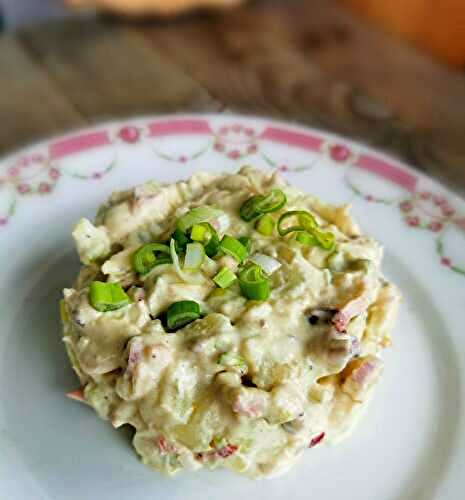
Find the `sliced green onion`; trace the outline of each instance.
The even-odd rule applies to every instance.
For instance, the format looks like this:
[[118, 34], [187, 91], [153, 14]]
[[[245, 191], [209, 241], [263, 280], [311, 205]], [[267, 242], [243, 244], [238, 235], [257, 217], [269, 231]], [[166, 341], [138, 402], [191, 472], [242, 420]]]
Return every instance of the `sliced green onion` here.
[[335, 238], [333, 233], [329, 232], [323, 232], [315, 228], [311, 233], [305, 232], [299, 232], [296, 237], [296, 240], [300, 243], [304, 245], [311, 246], [317, 246], [329, 251], [333, 250], [335, 246]]
[[262, 199], [256, 201], [255, 205], [255, 209], [261, 213], [268, 213], [277, 211], [283, 207], [286, 203], [287, 199], [283, 191], [279, 189], [273, 189], [268, 193], [263, 196]]
[[213, 280], [219, 287], [223, 289], [227, 288], [233, 284], [236, 280], [237, 278], [235, 274], [227, 267], [225, 266], [214, 276]]
[[145, 275], [156, 266], [163, 264], [171, 263], [170, 250], [167, 245], [156, 243], [152, 243], [141, 246], [132, 256], [132, 262], [134, 270], [141, 275]]
[[207, 234], [206, 234], [208, 230], [205, 224], [194, 224], [194, 226], [192, 226], [191, 233], [191, 238], [192, 240], [197, 242], [201, 242], [201, 243], [207, 239]]
[[308, 246], [318, 246], [318, 241], [314, 235], [305, 231], [303, 232], [299, 232], [296, 236], [296, 240], [303, 245]]
[[246, 248], [248, 253], [250, 253], [252, 248], [252, 240], [250, 237], [246, 236], [243, 236], [239, 238], [238, 237], [238, 241]]
[[167, 325], [169, 330], [175, 330], [183, 327], [200, 317], [201, 313], [200, 306], [197, 302], [188, 300], [175, 302], [170, 305], [167, 311]]
[[269, 282], [265, 275], [264, 275], [261, 267], [255, 264], [243, 268], [238, 276], [241, 292], [247, 298], [251, 300], [266, 300], [270, 294], [270, 287]]
[[334, 249], [335, 245], [335, 237], [333, 233], [329, 232], [325, 232], [318, 230], [314, 230], [313, 234], [316, 239], [318, 242], [319, 246], [325, 250], [330, 251]]
[[310, 232], [318, 226], [317, 222], [313, 215], [306, 211], [288, 211], [281, 215], [278, 221], [278, 231], [281, 236], [284, 236], [290, 233], [295, 232], [302, 231], [306, 231]]
[[94, 281], [90, 283], [89, 296], [89, 300], [92, 307], [98, 311], [103, 312], [111, 311], [122, 308], [130, 303], [130, 299], [119, 283], [109, 283], [98, 281]]
[[256, 231], [265, 236], [271, 236], [274, 230], [276, 223], [272, 216], [270, 214], [266, 214], [262, 216], [261, 216], [256, 223]]
[[246, 201], [240, 208], [240, 216], [244, 221], [249, 222], [263, 214], [277, 211], [283, 207], [287, 201], [285, 194], [280, 189], [275, 189], [263, 195], [256, 195]]
[[176, 251], [178, 252], [185, 251], [186, 246], [190, 241], [188, 237], [179, 229], [174, 229], [176, 230], [172, 233], [171, 238], [175, 240], [176, 246]]
[[214, 229], [210, 223], [204, 222], [206, 223], [197, 224], [192, 227], [191, 234], [191, 239], [192, 239], [201, 243], [204, 245], [206, 255], [209, 257], [214, 257], [218, 253], [220, 242], [217, 231]]
[[221, 217], [225, 215], [223, 211], [213, 208], [209, 206], [202, 206], [200, 207], [194, 208], [178, 219], [177, 224], [177, 228], [181, 230], [184, 233], [193, 226], [204, 222], [210, 222]]
[[277, 260], [267, 255], [259, 253], [256, 253], [249, 258], [249, 260], [261, 267], [266, 274], [269, 275], [273, 274], [277, 270], [281, 267], [281, 263]]
[[200, 272], [196, 273], [190, 273], [183, 270], [180, 265], [179, 258], [176, 251], [176, 243], [174, 239], [171, 239], [170, 244], [170, 252], [174, 268], [179, 277], [184, 281], [192, 284], [199, 285], [204, 283], [204, 278]]
[[211, 223], [216, 229], [218, 232], [223, 234], [229, 227], [230, 225], [230, 220], [229, 216], [225, 213], [224, 213], [220, 215], [215, 219], [211, 221]]
[[248, 252], [246, 248], [236, 239], [227, 235], [225, 235], [222, 239], [220, 243], [220, 250], [236, 259], [240, 264], [248, 257]]
[[263, 199], [263, 196], [254, 196], [246, 201], [240, 208], [240, 216], [244, 221], [249, 222], [259, 217], [262, 213], [255, 208], [255, 204]]
[[184, 270], [191, 271], [195, 271], [200, 269], [205, 257], [205, 251], [203, 245], [199, 243], [195, 242], [196, 243], [189, 243], [186, 248], [186, 253], [183, 266]]

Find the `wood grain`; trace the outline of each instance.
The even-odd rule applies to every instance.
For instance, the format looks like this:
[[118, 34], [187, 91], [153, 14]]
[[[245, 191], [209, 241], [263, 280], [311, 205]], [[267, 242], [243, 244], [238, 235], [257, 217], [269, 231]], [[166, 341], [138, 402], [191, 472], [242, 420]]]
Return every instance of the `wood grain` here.
[[59, 23], [51, 23], [40, 29], [34, 28], [22, 31], [18, 36], [24, 45], [44, 69], [66, 97], [83, 116], [92, 121], [138, 114], [161, 113], [182, 110], [217, 109], [219, 104], [214, 102], [203, 88], [162, 56], [153, 48], [149, 47], [141, 37], [122, 26], [85, 19], [69, 19]]
[[3, 152], [27, 144], [30, 140], [57, 133], [65, 129], [82, 125], [84, 119], [67, 99], [57, 91], [53, 83], [48, 76], [24, 51], [16, 39], [4, 35], [0, 40], [0, 118], [2, 125], [0, 129], [0, 147]]

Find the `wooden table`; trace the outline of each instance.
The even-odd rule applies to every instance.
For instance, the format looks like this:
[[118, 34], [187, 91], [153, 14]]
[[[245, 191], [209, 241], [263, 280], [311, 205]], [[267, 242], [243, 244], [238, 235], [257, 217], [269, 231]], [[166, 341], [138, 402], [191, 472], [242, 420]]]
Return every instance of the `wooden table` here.
[[262, 115], [270, 115], [332, 130], [364, 141], [402, 157], [422, 170], [438, 177], [460, 192], [465, 193], [465, 74], [443, 66], [400, 41], [363, 24], [330, 0], [254, 1], [232, 12], [190, 15], [176, 20], [133, 22], [112, 19], [76, 18], [33, 27], [0, 38], [0, 154], [34, 140], [97, 121], [140, 114], [192, 111], [213, 111], [232, 110]]

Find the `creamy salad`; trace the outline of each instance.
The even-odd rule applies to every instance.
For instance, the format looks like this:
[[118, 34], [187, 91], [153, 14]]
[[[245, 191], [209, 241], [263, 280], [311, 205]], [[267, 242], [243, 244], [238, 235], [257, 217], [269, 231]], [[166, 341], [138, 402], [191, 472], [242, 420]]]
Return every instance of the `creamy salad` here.
[[392, 343], [389, 336], [400, 298], [399, 290], [384, 278], [381, 271], [382, 248], [376, 241], [362, 234], [348, 212], [348, 206], [331, 206], [284, 183], [278, 176], [246, 167], [233, 174], [196, 173], [189, 180], [170, 184], [151, 182], [112, 195], [101, 207], [94, 223], [82, 218], [72, 232], [83, 266], [73, 288], [65, 289], [61, 309], [66, 350], [82, 387], [69, 395], [87, 403], [116, 428], [129, 423], [135, 430], [133, 444], [144, 463], [169, 474], [185, 469], [226, 467], [255, 479], [283, 473], [309, 448], [336, 441], [348, 433], [366, 403], [384, 368], [379, 352]]

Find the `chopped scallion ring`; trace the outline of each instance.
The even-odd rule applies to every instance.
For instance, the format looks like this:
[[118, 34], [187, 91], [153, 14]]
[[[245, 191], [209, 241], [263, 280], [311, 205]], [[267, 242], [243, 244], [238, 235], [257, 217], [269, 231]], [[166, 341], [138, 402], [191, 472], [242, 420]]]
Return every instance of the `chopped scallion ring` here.
[[245, 297], [251, 300], [266, 300], [270, 294], [270, 286], [269, 281], [264, 274], [260, 266], [253, 264], [254, 265], [248, 266], [241, 270], [238, 277], [241, 291]]
[[255, 206], [256, 210], [263, 214], [277, 211], [283, 207], [286, 203], [287, 199], [283, 191], [279, 189], [273, 189], [268, 193], [263, 196], [261, 200], [257, 200]]
[[[281, 267], [281, 263], [277, 260], [267, 255], [260, 253], [256, 253], [249, 258], [249, 262], [250, 261], [260, 266], [267, 275], [271, 275]], [[302, 232], [298, 234], [303, 234]]]
[[142, 246], [132, 255], [132, 262], [134, 270], [141, 276], [145, 275], [149, 272], [156, 266], [163, 264], [167, 264], [172, 262], [170, 256], [170, 250], [168, 246], [160, 243], [151, 243]]
[[296, 240], [300, 243], [307, 246], [317, 246], [329, 251], [333, 250], [335, 246], [335, 238], [333, 233], [329, 232], [323, 232], [315, 228], [311, 233], [307, 232], [299, 232], [296, 237]]
[[243, 237], [238, 238], [238, 241], [246, 248], [248, 253], [250, 253], [252, 249], [252, 240], [250, 237], [246, 236], [241, 236]]
[[236, 281], [237, 277], [229, 268], [225, 266], [213, 277], [213, 281], [221, 288], [224, 289], [230, 286]]
[[248, 252], [245, 246], [238, 240], [230, 236], [226, 235], [222, 239], [220, 243], [220, 250], [236, 259], [240, 264], [248, 257]]
[[184, 215], [178, 219], [177, 224], [177, 228], [184, 233], [193, 226], [204, 222], [211, 222], [214, 220], [221, 218], [225, 215], [223, 211], [213, 208], [209, 206], [203, 206], [192, 209]]
[[175, 302], [170, 305], [167, 311], [167, 325], [169, 330], [175, 330], [183, 327], [199, 318], [201, 314], [200, 306], [197, 302], [188, 300]]
[[122, 308], [130, 303], [130, 299], [119, 283], [109, 283], [98, 281], [94, 281], [90, 283], [89, 296], [89, 301], [92, 307], [98, 311], [103, 312], [113, 311]]
[[318, 242], [319, 246], [325, 250], [330, 251], [334, 249], [335, 245], [335, 237], [333, 233], [329, 232], [325, 232], [317, 230], [314, 230], [313, 234], [316, 239]]
[[208, 230], [205, 224], [194, 224], [191, 229], [191, 239], [194, 241], [202, 243], [203, 242], [207, 239], [207, 234], [206, 234]]
[[201, 266], [204, 260], [205, 256], [205, 250], [202, 244], [196, 242], [187, 244], [186, 252], [183, 269], [189, 271], [197, 271]]
[[266, 214], [262, 216], [261, 216], [256, 223], [256, 228], [257, 232], [258, 232], [264, 236], [271, 236], [273, 233], [276, 223], [272, 216], [270, 214]]
[[190, 241], [188, 237], [179, 229], [175, 229], [170, 238], [175, 240], [176, 250], [178, 252], [186, 251], [185, 250], [186, 246]]
[[283, 191], [279, 189], [275, 189], [264, 195], [256, 195], [244, 202], [240, 209], [240, 216], [244, 221], [249, 222], [263, 214], [277, 211], [285, 205], [287, 201], [286, 197]]
[[257, 211], [255, 207], [256, 202], [263, 199], [263, 196], [254, 196], [243, 203], [240, 209], [240, 216], [244, 221], [249, 222], [255, 219], [261, 215], [261, 212]]
[[303, 231], [312, 232], [318, 225], [313, 215], [306, 211], [288, 211], [281, 215], [278, 221], [278, 231], [281, 236], [284, 236], [290, 233], [295, 232]]
[[179, 256], [177, 255], [176, 248], [176, 243], [174, 239], [171, 239], [170, 244], [170, 253], [175, 271], [182, 280], [188, 283], [194, 284], [198, 285], [204, 283], [204, 278], [200, 272], [196, 273], [192, 273], [184, 271], [181, 267], [179, 260]]
[[192, 227], [191, 232], [191, 239], [200, 243], [204, 245], [206, 255], [211, 258], [215, 256], [218, 253], [220, 242], [217, 231], [213, 227], [210, 223], [205, 222], [205, 223], [196, 224]]
[[318, 246], [318, 241], [314, 235], [310, 233], [306, 232], [298, 232], [296, 236], [296, 241], [297, 241], [303, 245], [308, 246]]

